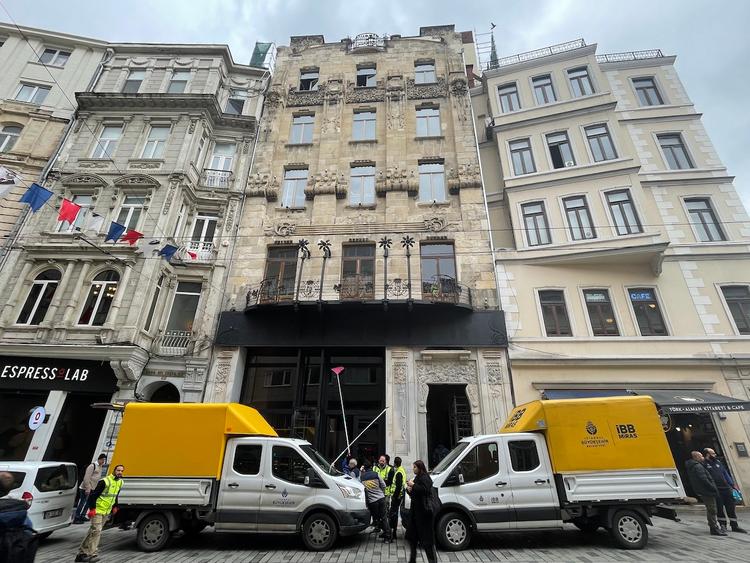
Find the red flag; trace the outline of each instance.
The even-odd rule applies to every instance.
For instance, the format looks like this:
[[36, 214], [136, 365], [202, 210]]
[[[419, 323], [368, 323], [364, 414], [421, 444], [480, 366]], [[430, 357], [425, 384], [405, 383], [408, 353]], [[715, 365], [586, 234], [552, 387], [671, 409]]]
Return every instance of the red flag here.
[[197, 253], [186, 250], [187, 254], [189, 255], [192, 260], [197, 260], [198, 255], [197, 254]]
[[345, 368], [340, 366], [338, 367], [331, 368], [331, 370], [335, 375], [339, 376], [341, 372], [343, 372]]
[[70, 223], [74, 223], [79, 212], [82, 207], [67, 199], [63, 199], [63, 202], [59, 212], [58, 219], [60, 221], [66, 221]]
[[128, 229], [124, 236], [120, 240], [127, 242], [132, 246], [141, 238], [143, 238], [144, 235], [141, 233], [131, 229]]

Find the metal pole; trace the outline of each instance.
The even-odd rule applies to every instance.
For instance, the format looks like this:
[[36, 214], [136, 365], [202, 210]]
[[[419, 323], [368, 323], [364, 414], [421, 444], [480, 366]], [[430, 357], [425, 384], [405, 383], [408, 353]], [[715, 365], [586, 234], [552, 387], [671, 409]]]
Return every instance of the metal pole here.
[[[383, 414], [387, 411], [388, 407], [385, 407], [365, 428], [352, 440], [351, 444], [355, 443]], [[336, 462], [342, 455], [348, 451], [350, 444], [347, 444], [347, 448], [340, 452], [337, 457], [333, 459], [330, 465], [330, 468], [333, 468]]]
[[331, 368], [336, 377], [340, 398], [341, 407], [347, 447], [347, 453], [351, 455], [349, 438], [348, 435], [348, 430], [344, 406], [343, 397], [340, 381], [340, 374], [345, 368]]

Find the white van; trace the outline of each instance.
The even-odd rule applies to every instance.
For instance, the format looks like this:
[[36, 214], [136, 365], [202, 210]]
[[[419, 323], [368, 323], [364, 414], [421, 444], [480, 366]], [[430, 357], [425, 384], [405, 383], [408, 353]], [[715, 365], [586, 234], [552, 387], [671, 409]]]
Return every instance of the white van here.
[[13, 488], [7, 497], [26, 501], [29, 506], [28, 513], [34, 528], [42, 538], [48, 537], [53, 531], [70, 525], [76, 497], [77, 479], [77, 470], [75, 464], [64, 462], [12, 462], [0, 462], [0, 471], [11, 473], [15, 479]]

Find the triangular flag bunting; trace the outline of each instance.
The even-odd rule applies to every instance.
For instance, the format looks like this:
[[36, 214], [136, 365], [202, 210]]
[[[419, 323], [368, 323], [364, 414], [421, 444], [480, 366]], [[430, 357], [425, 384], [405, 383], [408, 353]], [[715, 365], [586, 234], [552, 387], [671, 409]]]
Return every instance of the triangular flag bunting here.
[[169, 262], [177, 251], [178, 247], [172, 245], [166, 244], [158, 253], [159, 256], [163, 256]]
[[195, 252], [191, 252], [193, 251], [186, 250], [186, 253], [189, 255], [192, 260], [197, 260], [198, 254]]
[[11, 170], [3, 166], [0, 166], [0, 184], [7, 184], [11, 185], [15, 184], [16, 178], [16, 174]]
[[122, 238], [122, 242], [128, 242], [132, 247], [141, 237], [142, 239], [144, 235], [141, 233], [131, 229], [128, 229], [126, 233]]
[[111, 241], [116, 243], [118, 240], [126, 230], [126, 227], [116, 222], [112, 222], [109, 229], [108, 233], [105, 239], [105, 242], [112, 240]]
[[95, 213], [91, 213], [88, 217], [85, 224], [84, 230], [89, 231], [100, 232], [103, 226], [104, 221], [104, 217], [100, 215]]
[[63, 199], [63, 201], [59, 213], [58, 217], [58, 221], [66, 221], [71, 224], [74, 223], [82, 207], [78, 205], [67, 199]]
[[21, 198], [20, 202], [29, 204], [31, 208], [32, 212], [37, 212], [54, 193], [35, 183], [32, 183], [31, 185]]

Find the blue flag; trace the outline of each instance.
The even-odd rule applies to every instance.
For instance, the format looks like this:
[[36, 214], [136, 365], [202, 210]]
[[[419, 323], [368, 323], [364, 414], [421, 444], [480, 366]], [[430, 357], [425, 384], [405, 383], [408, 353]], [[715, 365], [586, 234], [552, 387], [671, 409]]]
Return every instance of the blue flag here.
[[21, 198], [19, 202], [27, 203], [30, 205], [32, 212], [37, 212], [53, 194], [52, 192], [33, 182], [31, 185]]
[[178, 249], [178, 247], [172, 245], [166, 244], [158, 253], [159, 256], [163, 256], [169, 262]]
[[112, 222], [109, 229], [108, 233], [105, 239], [105, 242], [111, 240], [116, 243], [126, 230], [126, 227], [116, 222]]

